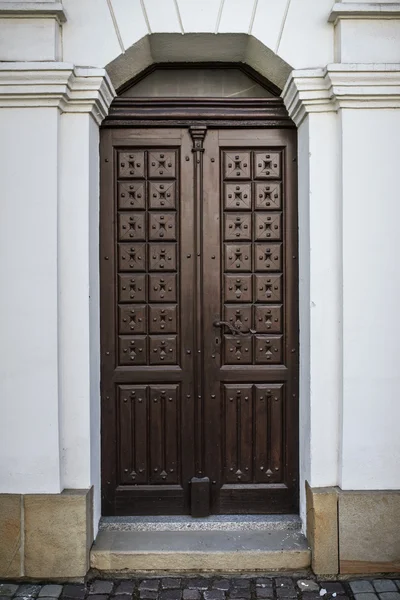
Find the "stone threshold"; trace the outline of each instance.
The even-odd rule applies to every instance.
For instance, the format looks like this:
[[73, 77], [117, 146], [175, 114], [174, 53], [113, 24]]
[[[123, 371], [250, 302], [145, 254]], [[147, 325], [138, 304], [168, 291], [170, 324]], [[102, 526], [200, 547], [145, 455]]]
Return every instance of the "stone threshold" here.
[[122, 517], [103, 517], [100, 522], [99, 531], [183, 531], [187, 530], [194, 531], [206, 530], [223, 531], [244, 531], [301, 530], [302, 524], [299, 515], [215, 515], [203, 518], [195, 518], [185, 516], [144, 516]]
[[90, 554], [91, 568], [103, 574], [154, 573], [158, 572], [179, 573], [248, 573], [276, 571], [303, 571], [310, 567], [311, 555], [307, 540], [301, 531], [301, 524], [298, 516], [281, 517], [259, 517], [230, 516], [222, 518], [192, 519], [190, 517], [102, 519], [101, 527]]

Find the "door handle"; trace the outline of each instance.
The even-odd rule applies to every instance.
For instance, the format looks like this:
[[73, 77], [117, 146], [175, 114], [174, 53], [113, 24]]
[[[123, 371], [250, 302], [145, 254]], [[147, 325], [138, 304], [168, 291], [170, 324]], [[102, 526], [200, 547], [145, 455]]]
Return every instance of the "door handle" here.
[[227, 327], [232, 335], [237, 335], [246, 336], [249, 334], [253, 334], [257, 332], [253, 329], [249, 329], [248, 331], [243, 331], [229, 323], [230, 322], [216, 320], [212, 324], [216, 327]]

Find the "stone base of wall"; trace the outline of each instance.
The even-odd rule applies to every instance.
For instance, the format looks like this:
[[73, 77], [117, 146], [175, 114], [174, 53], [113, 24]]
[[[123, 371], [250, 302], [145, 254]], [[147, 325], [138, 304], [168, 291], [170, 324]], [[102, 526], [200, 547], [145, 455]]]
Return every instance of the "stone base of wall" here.
[[338, 574], [343, 575], [400, 572], [400, 491], [344, 491], [339, 488], [312, 488], [306, 483], [307, 501], [307, 535], [312, 551], [312, 568], [315, 573], [329, 575]]
[[19, 578], [23, 577], [48, 580], [77, 579], [84, 577], [89, 569], [89, 553], [93, 540], [93, 494], [91, 490], [65, 490], [59, 494], [44, 494], [24, 495], [0, 494], [0, 578]]

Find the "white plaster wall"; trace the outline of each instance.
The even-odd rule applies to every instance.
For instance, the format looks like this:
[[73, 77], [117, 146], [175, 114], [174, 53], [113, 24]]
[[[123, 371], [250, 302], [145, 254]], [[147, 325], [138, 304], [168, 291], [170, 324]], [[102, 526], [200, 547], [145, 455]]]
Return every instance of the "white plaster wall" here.
[[0, 279], [2, 286], [0, 297], [0, 323], [2, 354], [0, 365], [1, 431], [0, 442], [0, 493], [23, 493], [60, 492], [60, 459], [58, 381], [57, 282], [57, 210], [59, 117], [57, 108], [7, 109], [0, 110], [0, 170], [1, 192], [0, 215]]
[[148, 33], [188, 33], [198, 32], [221, 33], [244, 33], [253, 35], [293, 67], [300, 68], [323, 66], [333, 61], [334, 38], [332, 25], [327, 22], [333, 0], [292, 0], [205, 0], [201, 2], [193, 0], [123, 0], [63, 0], [68, 20], [63, 27], [63, 59], [71, 63], [103, 67]]
[[400, 19], [383, 19], [379, 20], [363, 19], [343, 19], [335, 26], [336, 44], [336, 52], [335, 59], [337, 62], [350, 63], [395, 63], [399, 61], [400, 51]]
[[[304, 433], [310, 437], [310, 485], [314, 487], [335, 486], [338, 480], [338, 457], [340, 434], [339, 430], [342, 392], [342, 368], [341, 261], [341, 242], [340, 159], [339, 132], [336, 112], [312, 113], [308, 116], [309, 124], [309, 154], [302, 159], [309, 161], [309, 182], [308, 195], [303, 201], [308, 202], [310, 239], [308, 255], [303, 256], [305, 265], [309, 261], [310, 277], [310, 285], [308, 315], [310, 322], [310, 361], [307, 366], [310, 372], [310, 429]], [[303, 203], [299, 208], [301, 214], [305, 208]], [[307, 315], [303, 315], [302, 324], [306, 321]]]
[[60, 27], [55, 19], [47, 18], [0, 18], [0, 60], [15, 61], [48, 61], [59, 60], [61, 51], [60, 40]]
[[300, 489], [300, 512], [304, 527], [306, 522], [305, 480], [309, 482], [311, 474], [310, 445], [310, 434], [309, 436], [311, 417], [310, 394], [310, 265], [309, 261], [310, 243], [310, 229], [309, 194], [310, 186], [309, 151], [309, 120], [305, 118], [298, 130], [298, 195], [299, 211], [298, 216], [299, 238], [299, 320], [300, 324], [299, 337], [300, 352], [299, 357], [299, 420], [301, 424], [299, 433]]
[[62, 482], [64, 488], [87, 488], [90, 484], [90, 459], [91, 451], [90, 428], [90, 369], [89, 288], [89, 124], [91, 117], [87, 114], [65, 113], [61, 116], [60, 194], [58, 233], [59, 253], [58, 269], [59, 281], [59, 324], [60, 390], [62, 425]]
[[400, 438], [399, 434], [400, 410], [399, 394], [400, 382], [399, 358], [400, 354], [400, 326], [399, 311], [400, 289], [400, 271], [398, 261], [400, 250], [399, 219], [400, 110], [342, 109], [341, 114], [342, 133], [343, 203], [343, 423], [342, 456], [340, 485], [344, 489], [400, 489]]

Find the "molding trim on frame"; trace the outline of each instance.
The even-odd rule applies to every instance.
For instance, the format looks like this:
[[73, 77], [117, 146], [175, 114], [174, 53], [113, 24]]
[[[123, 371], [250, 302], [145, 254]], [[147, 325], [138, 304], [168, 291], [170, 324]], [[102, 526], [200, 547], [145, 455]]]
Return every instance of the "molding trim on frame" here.
[[66, 15], [62, 3], [63, 2], [0, 2], [0, 18], [6, 17], [37, 18], [54, 18], [61, 24], [67, 21]]
[[68, 63], [59, 63], [20, 62], [16, 63], [0, 63], [0, 108], [15, 107], [58, 107], [62, 113], [90, 113], [99, 126], [108, 113], [109, 106], [115, 95], [115, 91], [107, 73], [104, 69], [98, 68], [75, 67]]
[[308, 113], [337, 111], [342, 108], [362, 109], [369, 108], [375, 109], [400, 108], [400, 64], [332, 64], [323, 69], [308, 70], [294, 70], [290, 75], [281, 95], [290, 116], [298, 127]]
[[400, 18], [400, 3], [384, 3], [350, 2], [351, 3], [336, 2], [333, 7], [327, 21], [336, 25], [339, 20], [344, 19], [391, 19]]

